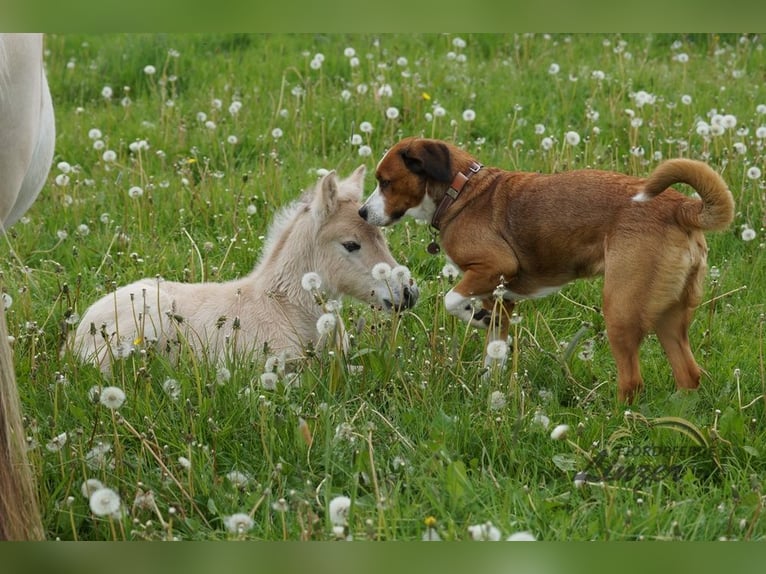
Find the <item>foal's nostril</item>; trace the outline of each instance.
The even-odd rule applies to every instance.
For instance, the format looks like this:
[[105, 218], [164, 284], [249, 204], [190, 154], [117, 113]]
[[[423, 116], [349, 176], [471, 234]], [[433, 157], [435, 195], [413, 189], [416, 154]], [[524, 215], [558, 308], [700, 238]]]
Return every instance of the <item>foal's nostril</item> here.
[[368, 211], [366, 206], [362, 206], [359, 210], [358, 212], [360, 216], [361, 217], [365, 220], [367, 220]]

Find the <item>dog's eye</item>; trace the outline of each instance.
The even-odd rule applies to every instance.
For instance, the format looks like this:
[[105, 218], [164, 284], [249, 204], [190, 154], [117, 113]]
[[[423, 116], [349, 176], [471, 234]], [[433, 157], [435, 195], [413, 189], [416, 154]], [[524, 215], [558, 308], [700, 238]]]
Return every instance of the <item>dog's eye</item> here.
[[379, 182], [379, 186], [382, 190], [383, 189], [387, 188], [390, 184], [391, 183], [390, 180], [380, 180]]
[[358, 250], [362, 247], [361, 246], [360, 244], [354, 241], [347, 241], [342, 243], [343, 247], [349, 252], [353, 252]]

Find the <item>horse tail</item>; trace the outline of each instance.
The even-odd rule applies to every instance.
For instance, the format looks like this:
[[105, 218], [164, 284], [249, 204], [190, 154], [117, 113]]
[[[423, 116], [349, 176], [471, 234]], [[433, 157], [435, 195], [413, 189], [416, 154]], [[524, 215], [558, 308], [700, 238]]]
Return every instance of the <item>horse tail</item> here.
[[45, 538], [37, 497], [36, 486], [32, 470], [26, 456], [26, 444], [18, 392], [3, 306], [0, 302], [0, 540], [41, 540]]
[[694, 188], [700, 196], [701, 201], [688, 199], [679, 204], [676, 214], [676, 218], [681, 226], [689, 230], [716, 231], [725, 230], [733, 221], [735, 205], [732, 194], [722, 177], [704, 162], [688, 159], [678, 158], [664, 161], [647, 177], [642, 193], [635, 197], [636, 201], [647, 200], [660, 194], [670, 186], [677, 183], [685, 183]]

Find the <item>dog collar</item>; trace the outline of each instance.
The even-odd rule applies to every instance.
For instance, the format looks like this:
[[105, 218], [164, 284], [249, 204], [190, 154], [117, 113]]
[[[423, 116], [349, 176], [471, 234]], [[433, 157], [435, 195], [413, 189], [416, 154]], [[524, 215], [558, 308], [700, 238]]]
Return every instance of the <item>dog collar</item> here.
[[440, 220], [443, 214], [458, 197], [467, 181], [474, 175], [483, 168], [483, 164], [473, 161], [469, 167], [468, 173], [458, 172], [434, 214], [430, 225], [438, 231], [440, 228]]

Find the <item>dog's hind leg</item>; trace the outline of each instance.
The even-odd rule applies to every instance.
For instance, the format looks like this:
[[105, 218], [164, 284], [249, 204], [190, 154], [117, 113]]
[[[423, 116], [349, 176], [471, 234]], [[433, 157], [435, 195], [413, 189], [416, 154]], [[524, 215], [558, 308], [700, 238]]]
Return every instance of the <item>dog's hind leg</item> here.
[[678, 389], [696, 389], [699, 384], [701, 371], [692, 354], [688, 337], [688, 330], [693, 310], [681, 304], [676, 304], [658, 319], [655, 329], [658, 338], [669, 360]]

